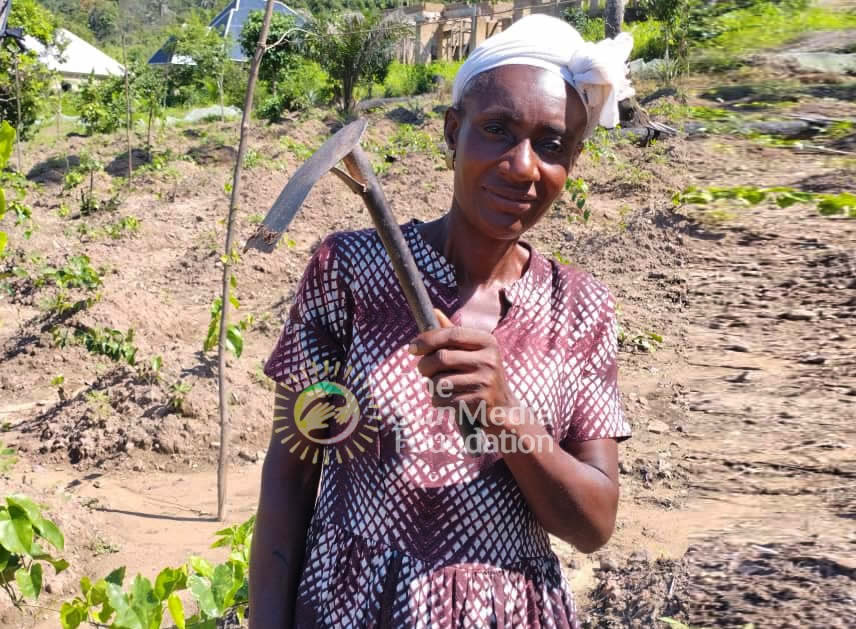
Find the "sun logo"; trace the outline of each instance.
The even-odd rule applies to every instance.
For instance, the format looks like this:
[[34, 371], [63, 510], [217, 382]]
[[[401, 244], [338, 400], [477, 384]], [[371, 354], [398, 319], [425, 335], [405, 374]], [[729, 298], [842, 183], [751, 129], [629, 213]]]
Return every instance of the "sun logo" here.
[[313, 463], [317, 463], [321, 456], [326, 464], [332, 456], [340, 463], [355, 458], [377, 439], [378, 426], [376, 408], [371, 402], [370, 389], [363, 376], [350, 366], [342, 370], [341, 363], [325, 362], [289, 376], [276, 396], [275, 433], [283, 435], [281, 441], [282, 445], [290, 445], [289, 453], [298, 453], [302, 461], [311, 455]]

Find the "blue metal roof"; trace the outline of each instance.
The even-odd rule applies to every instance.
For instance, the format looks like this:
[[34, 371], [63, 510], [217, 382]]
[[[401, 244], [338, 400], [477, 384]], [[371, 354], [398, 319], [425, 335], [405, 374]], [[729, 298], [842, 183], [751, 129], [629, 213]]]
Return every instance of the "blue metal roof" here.
[[[233, 44], [229, 57], [234, 61], [247, 61], [248, 57], [244, 54], [239, 41], [243, 27], [252, 11], [265, 11], [266, 0], [233, 0], [210, 22], [209, 27], [218, 31], [221, 35], [228, 34]], [[294, 17], [297, 26], [303, 26], [306, 21], [304, 17], [283, 3], [275, 0], [274, 5], [275, 12]], [[150, 59], [148, 63], [153, 65], [173, 63], [171, 56], [168, 50], [168, 40]]]

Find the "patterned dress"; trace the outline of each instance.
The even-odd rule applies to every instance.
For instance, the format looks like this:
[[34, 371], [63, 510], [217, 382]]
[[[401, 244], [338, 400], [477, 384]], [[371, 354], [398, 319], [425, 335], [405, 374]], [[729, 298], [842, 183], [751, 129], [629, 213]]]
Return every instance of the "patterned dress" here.
[[[433, 408], [426, 385], [406, 347], [418, 333], [382, 244], [373, 230], [332, 234], [323, 241], [307, 267], [280, 339], [264, 371], [296, 395], [320, 380], [335, 381], [360, 401], [356, 429], [347, 417], [309, 413], [305, 398], [293, 425], [278, 428], [292, 453], [324, 462], [321, 484], [309, 531], [296, 611], [295, 627], [535, 628], [578, 627], [574, 603], [546, 532], [536, 519], [499, 454], [467, 455], [453, 418]], [[542, 420], [559, 446], [590, 439], [628, 437], [631, 432], [622, 412], [617, 385], [616, 326], [613, 302], [607, 289], [585, 272], [551, 262], [527, 245], [532, 255], [523, 276], [504, 291], [510, 308], [493, 332], [499, 342], [511, 391]], [[433, 302], [456, 322], [459, 303], [453, 266], [424, 240], [413, 221], [402, 227]]]

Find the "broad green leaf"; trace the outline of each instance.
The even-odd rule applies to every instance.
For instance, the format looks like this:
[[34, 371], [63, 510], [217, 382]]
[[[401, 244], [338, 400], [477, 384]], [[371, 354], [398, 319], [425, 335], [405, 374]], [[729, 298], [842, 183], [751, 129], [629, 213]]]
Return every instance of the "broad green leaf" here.
[[167, 603], [170, 614], [177, 628], [178, 629], [185, 629], [185, 619], [182, 601], [175, 592], [174, 592], [169, 595]]
[[28, 572], [24, 567], [19, 568], [15, 574], [15, 578], [22, 595], [26, 598], [37, 599], [41, 591], [42, 585], [42, 566], [38, 563], [34, 563]]
[[14, 128], [7, 121], [2, 121], [0, 124], [0, 172], [7, 166], [12, 150], [16, 133]]
[[240, 304], [239, 300], [233, 295], [231, 293], [229, 296], [229, 301], [235, 309], [240, 309]]
[[165, 568], [157, 575], [154, 588], [155, 596], [161, 601], [165, 600], [176, 591], [186, 589], [187, 585], [187, 574], [185, 566], [178, 568]]
[[203, 558], [196, 556], [190, 556], [189, 562], [194, 571], [199, 575], [209, 578], [213, 576], [214, 569], [209, 562], [208, 562]]
[[243, 338], [239, 327], [235, 325], [230, 325], [227, 330], [227, 338], [226, 345], [228, 350], [233, 352], [236, 357], [240, 358], [243, 348]]
[[49, 557], [44, 560], [48, 562], [54, 567], [56, 575], [57, 574], [61, 573], [69, 567], [69, 563], [64, 559], [57, 559]]
[[75, 629], [87, 620], [87, 611], [85, 605], [76, 599], [73, 603], [67, 602], [63, 603], [60, 610], [60, 619], [62, 629]]
[[6, 212], [6, 204], [5, 193], [1, 187], [0, 190], [0, 219], [3, 218]]
[[215, 618], [220, 615], [214, 597], [211, 585], [204, 579], [197, 575], [191, 575], [188, 579], [189, 586], [192, 593], [197, 602], [202, 613], [209, 618]]
[[0, 543], [10, 552], [14, 554], [25, 555], [29, 555], [31, 549], [33, 538], [33, 530], [32, 525], [25, 513], [18, 508], [13, 507], [7, 510], [0, 511]]
[[132, 586], [132, 606], [136, 614], [142, 621], [144, 625], [147, 629], [159, 629], [161, 623], [163, 612], [163, 606], [162, 601], [157, 598], [151, 583], [147, 578], [137, 575]]
[[215, 603], [220, 611], [221, 615], [225, 610], [233, 605], [235, 594], [244, 583], [243, 570], [239, 564], [231, 561], [223, 564], [218, 564], [215, 568], [214, 575], [211, 580], [211, 590], [214, 596]]
[[7, 566], [11, 558], [11, 553], [7, 549], [0, 545], [0, 574]]
[[126, 629], [148, 629], [147, 623], [138, 614], [136, 610], [132, 608], [129, 596], [118, 586], [112, 583], [107, 583], [106, 587], [106, 591], [110, 604], [115, 611], [116, 616], [112, 626], [117, 628]]
[[116, 569], [109, 574], [104, 580], [108, 583], [110, 583], [121, 586], [123, 583], [125, 576], [126, 569], [124, 565], [121, 567]]
[[45, 518], [41, 518], [38, 522], [34, 522], [35, 527], [41, 536], [49, 542], [60, 551], [64, 549], [64, 537], [56, 525], [51, 521]]

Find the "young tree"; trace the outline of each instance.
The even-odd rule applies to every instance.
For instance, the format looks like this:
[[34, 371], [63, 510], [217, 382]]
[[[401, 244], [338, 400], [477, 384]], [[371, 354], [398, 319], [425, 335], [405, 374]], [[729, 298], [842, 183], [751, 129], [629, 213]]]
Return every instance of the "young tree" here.
[[224, 40], [220, 35], [198, 19], [194, 19], [173, 30], [166, 50], [171, 53], [173, 61], [169, 68], [168, 81], [168, 96], [180, 102], [189, 101], [189, 94], [198, 93], [204, 90], [205, 80], [214, 77], [222, 77], [225, 64], [229, 63]]
[[[54, 76], [48, 68], [38, 61], [36, 54], [31, 52], [22, 52], [11, 38], [0, 40], [0, 120], [7, 120], [17, 131], [17, 140], [23, 140], [28, 138], [45, 102], [45, 94], [49, 92]], [[15, 0], [12, 5], [8, 20], [9, 27], [21, 27], [26, 35], [30, 35], [48, 47], [55, 43], [56, 22], [51, 14], [40, 6], [35, 0]]]
[[227, 337], [229, 329], [229, 308], [231, 301], [232, 265], [238, 254], [233, 251], [235, 217], [240, 196], [242, 170], [247, 144], [254, 92], [262, 58], [267, 49], [266, 43], [273, 10], [274, 0], [267, 0], [266, 8], [257, 46], [252, 60], [243, 111], [237, 156], [233, 175], [232, 188], [226, 226], [225, 252], [223, 258], [223, 268], [219, 334], [218, 341], [218, 372], [220, 435], [220, 449], [218, 459], [218, 520], [224, 520], [226, 515], [227, 469], [229, 435], [228, 394], [225, 372], [226, 366]]
[[313, 23], [311, 35], [305, 39], [309, 53], [327, 72], [342, 101], [342, 108], [345, 114], [351, 114], [354, 104], [353, 94], [356, 87], [361, 84], [383, 81], [394, 55], [394, 46], [407, 32], [406, 26], [399, 22], [384, 20], [380, 14], [367, 14], [351, 13], [338, 15], [331, 18], [320, 18]]
[[151, 152], [152, 140], [152, 131], [154, 122], [163, 116], [163, 105], [166, 95], [167, 85], [165, 76], [161, 68], [151, 66], [140, 62], [132, 71], [134, 96], [140, 110], [146, 117], [146, 143], [147, 151]]
[[[276, 93], [278, 84], [299, 61], [299, 47], [304, 31], [297, 28], [293, 16], [277, 13], [273, 14], [266, 43], [267, 51], [262, 59], [258, 79], [267, 82], [272, 92]], [[250, 57], [254, 53], [263, 25], [263, 12], [254, 10], [249, 16], [243, 27], [239, 40], [244, 53]]]

